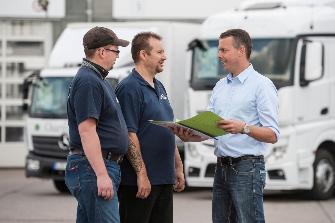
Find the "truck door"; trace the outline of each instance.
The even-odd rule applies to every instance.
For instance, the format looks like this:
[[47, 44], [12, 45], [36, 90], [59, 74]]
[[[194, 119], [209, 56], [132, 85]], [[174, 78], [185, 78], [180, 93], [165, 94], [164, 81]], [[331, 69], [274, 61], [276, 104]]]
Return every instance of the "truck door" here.
[[[300, 61], [298, 57], [296, 64], [297, 68], [296, 69], [299, 79], [298, 89], [295, 96], [296, 98], [295, 108], [296, 114], [296, 120], [300, 125], [304, 122], [320, 121], [330, 117], [331, 105], [331, 85], [330, 80], [331, 76], [330, 67], [331, 62], [329, 55], [335, 51], [335, 42], [328, 37], [324, 36], [315, 36], [311, 37], [304, 37], [299, 40], [297, 52], [300, 52]], [[315, 78], [306, 79], [305, 76], [308, 75], [306, 69], [309, 70], [309, 75], [314, 72], [314, 73]], [[317, 48], [319, 49], [314, 52], [312, 50]], [[313, 72], [310, 72], [312, 68]]]

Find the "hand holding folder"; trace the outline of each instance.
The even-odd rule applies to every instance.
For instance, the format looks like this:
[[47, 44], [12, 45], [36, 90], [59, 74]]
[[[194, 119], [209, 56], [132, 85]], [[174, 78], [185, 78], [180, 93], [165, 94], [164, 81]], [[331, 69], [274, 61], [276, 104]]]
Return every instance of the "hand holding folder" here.
[[148, 120], [153, 124], [172, 129], [174, 133], [178, 135], [177, 131], [181, 131], [190, 135], [197, 136], [200, 142], [201, 141], [219, 136], [226, 134], [225, 131], [217, 127], [217, 122], [222, 119], [221, 117], [212, 112], [208, 111], [200, 113], [199, 114], [188, 119], [183, 120], [174, 122], [170, 121], [162, 121]]

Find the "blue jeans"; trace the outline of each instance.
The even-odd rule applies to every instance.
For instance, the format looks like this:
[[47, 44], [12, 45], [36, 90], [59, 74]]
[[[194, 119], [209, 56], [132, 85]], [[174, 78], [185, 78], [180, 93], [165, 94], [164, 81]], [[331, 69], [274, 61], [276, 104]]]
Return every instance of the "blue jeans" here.
[[117, 190], [119, 186], [121, 177], [119, 165], [114, 161], [104, 160], [108, 173], [112, 180], [114, 194], [112, 200], [106, 200], [98, 196], [97, 183], [96, 176], [85, 155], [73, 154], [75, 155], [69, 155], [67, 159], [67, 165], [65, 173], [65, 182], [71, 193], [75, 197], [78, 202], [77, 211], [77, 223], [119, 223], [120, 221], [118, 206]]
[[264, 161], [263, 159], [250, 159], [246, 160], [242, 160], [236, 163], [224, 165], [219, 163], [217, 165], [214, 179], [213, 190], [212, 213], [212, 217], [213, 223], [231, 223], [235, 222], [242, 223], [258, 223], [265, 222], [264, 218], [263, 199], [263, 189], [265, 185], [265, 181], [266, 175]]

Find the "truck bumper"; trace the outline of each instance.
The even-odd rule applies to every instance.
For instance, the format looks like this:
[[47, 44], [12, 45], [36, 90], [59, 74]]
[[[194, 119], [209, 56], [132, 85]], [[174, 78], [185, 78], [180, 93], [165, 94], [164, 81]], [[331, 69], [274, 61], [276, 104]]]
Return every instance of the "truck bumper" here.
[[185, 163], [184, 161], [185, 169], [185, 173], [187, 185], [190, 187], [212, 187], [213, 185], [214, 176], [216, 165], [216, 157], [214, 154], [214, 147], [208, 145], [204, 143], [196, 144], [191, 142], [185, 150]]
[[49, 158], [36, 155], [30, 152], [29, 153], [26, 158], [25, 171], [26, 177], [32, 177], [61, 180], [64, 179], [66, 163], [66, 159], [56, 158]]

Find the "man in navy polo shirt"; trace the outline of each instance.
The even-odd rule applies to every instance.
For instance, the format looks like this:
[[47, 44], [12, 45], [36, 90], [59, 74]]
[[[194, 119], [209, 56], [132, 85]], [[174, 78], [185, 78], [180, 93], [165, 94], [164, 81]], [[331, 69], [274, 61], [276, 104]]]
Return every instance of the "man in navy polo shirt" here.
[[118, 38], [112, 30], [102, 27], [94, 27], [85, 34], [83, 39], [84, 51], [86, 56], [83, 60], [82, 64], [72, 82], [69, 91], [67, 108], [70, 139], [70, 148], [65, 175], [65, 181], [70, 191], [78, 201], [77, 214], [77, 222], [82, 223], [116, 223], [120, 222], [119, 217], [117, 191], [120, 181], [120, 169], [119, 164], [127, 150], [128, 146], [128, 136], [126, 124], [122, 114], [120, 106], [116, 98], [113, 88], [105, 78], [113, 67], [119, 53], [118, 46], [126, 47], [130, 42]]
[[185, 184], [182, 162], [177, 148], [175, 144], [175, 138], [173, 133], [168, 129], [157, 126], [149, 123], [148, 120], [159, 120], [172, 121], [174, 117], [165, 89], [161, 82], [156, 79], [155, 75], [163, 71], [163, 66], [166, 59], [160, 36], [151, 32], [144, 32], [136, 35], [132, 41], [132, 46], [131, 50], [133, 59], [135, 63], [135, 67], [129, 76], [120, 83], [116, 90], [116, 94], [119, 100], [127, 125], [129, 138], [132, 144], [129, 148], [129, 152], [133, 151], [133, 159], [124, 161], [121, 166], [122, 178], [119, 191], [120, 211], [121, 222], [128, 223], [169, 223], [173, 222], [173, 184], [176, 191], [183, 191]]

